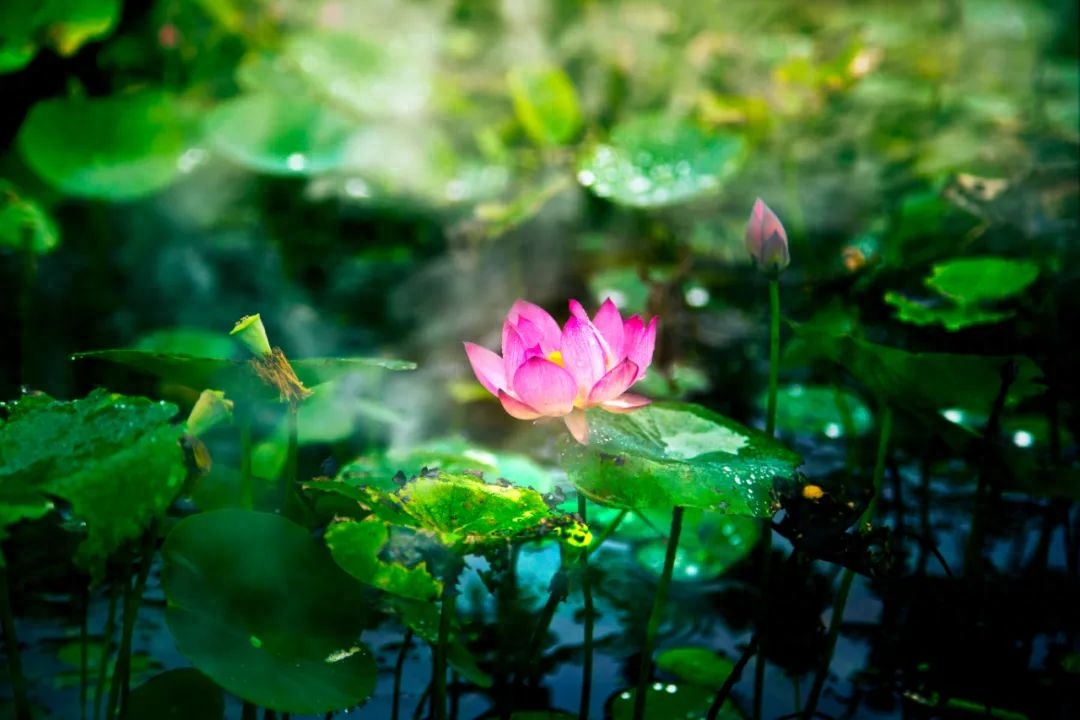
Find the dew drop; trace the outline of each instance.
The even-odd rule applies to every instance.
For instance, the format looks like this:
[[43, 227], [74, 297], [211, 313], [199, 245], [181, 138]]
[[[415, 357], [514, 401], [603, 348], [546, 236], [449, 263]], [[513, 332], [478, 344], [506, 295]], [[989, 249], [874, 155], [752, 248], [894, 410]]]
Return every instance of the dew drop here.
[[299, 172], [303, 170], [307, 167], [307, 158], [301, 153], [292, 153], [286, 157], [286, 165], [288, 169], [295, 172]]

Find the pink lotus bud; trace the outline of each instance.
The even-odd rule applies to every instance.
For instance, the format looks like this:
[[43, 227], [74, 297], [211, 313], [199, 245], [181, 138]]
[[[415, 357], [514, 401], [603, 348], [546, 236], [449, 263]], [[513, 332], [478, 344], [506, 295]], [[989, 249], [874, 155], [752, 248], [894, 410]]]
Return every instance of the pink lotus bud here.
[[514, 303], [502, 328], [502, 356], [472, 343], [463, 343], [475, 376], [487, 390], [499, 398], [505, 410], [515, 418], [529, 420], [545, 417], [561, 417], [575, 438], [583, 444], [587, 442], [588, 433], [583, 408], [598, 407], [614, 412], [626, 412], [648, 404], [650, 400], [625, 391], [644, 376], [652, 360], [656, 337], [657, 318], [647, 324], [637, 315], [624, 321], [613, 302], [607, 298], [591, 321], [580, 302], [570, 300], [571, 316], [563, 328], [542, 308], [522, 300]]
[[790, 261], [788, 240], [785, 229], [776, 215], [759, 197], [754, 203], [746, 231], [745, 240], [746, 247], [759, 269], [765, 272], [777, 274], [786, 268]]

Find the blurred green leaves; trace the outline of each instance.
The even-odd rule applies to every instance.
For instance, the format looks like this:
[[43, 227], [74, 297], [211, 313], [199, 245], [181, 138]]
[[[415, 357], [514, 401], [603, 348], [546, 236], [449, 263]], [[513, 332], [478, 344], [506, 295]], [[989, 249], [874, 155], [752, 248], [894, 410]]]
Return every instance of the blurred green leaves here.
[[688, 121], [660, 115], [637, 115], [615, 127], [608, 142], [599, 144], [586, 153], [579, 164], [578, 181], [595, 194], [621, 205], [643, 208], [661, 207], [678, 204], [719, 192], [724, 182], [742, 166], [747, 150], [742, 136], [725, 133], [706, 133]]
[[558, 68], [527, 68], [519, 67], [511, 70], [506, 78], [516, 117], [530, 138], [539, 145], [544, 146], [566, 144], [574, 138], [582, 126], [582, 116], [574, 86], [565, 72]]
[[63, 192], [72, 196], [115, 201], [131, 200], [157, 192], [169, 185], [180, 172], [180, 161], [193, 127], [186, 110], [171, 94], [155, 91], [141, 91], [136, 93], [99, 98], [57, 98], [40, 102], [33, 107], [20, 129], [18, 145], [27, 163], [38, 175]]

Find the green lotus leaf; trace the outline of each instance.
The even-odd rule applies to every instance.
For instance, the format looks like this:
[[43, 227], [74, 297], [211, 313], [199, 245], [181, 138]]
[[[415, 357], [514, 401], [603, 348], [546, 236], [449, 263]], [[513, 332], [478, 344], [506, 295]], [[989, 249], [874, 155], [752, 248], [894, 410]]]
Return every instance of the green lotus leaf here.
[[0, 484], [23, 500], [13, 505], [11, 512], [22, 517], [40, 516], [44, 511], [39, 495], [68, 502], [75, 520], [85, 523], [87, 535], [77, 551], [76, 561], [99, 579], [106, 559], [125, 542], [137, 538], [154, 518], [162, 515], [180, 491], [185, 474], [182, 452], [178, 444], [182, 429], [169, 423], [178, 410], [174, 405], [109, 393], [100, 389], [79, 400], [65, 402], [42, 396], [28, 396], [7, 405], [9, 420], [0, 427]]
[[769, 516], [779, 507], [773, 490], [774, 480], [790, 477], [801, 462], [799, 456], [762, 432], [750, 429], [703, 407], [687, 403], [659, 402], [625, 414], [588, 410], [589, 444], [584, 446], [566, 438], [562, 445], [562, 463], [572, 483], [587, 497], [600, 503], [629, 509], [670, 508], [676, 505], [714, 510], [733, 515]]
[[179, 651], [199, 669], [226, 690], [250, 702], [282, 712], [318, 714], [353, 706], [369, 697], [374, 689], [376, 670], [373, 654], [356, 639], [369, 621], [370, 599], [364, 587], [339, 568], [325, 548], [313, 540], [306, 529], [276, 514], [238, 510], [218, 510], [188, 517], [172, 528], [162, 549], [164, 564], [162, 579], [168, 603], [166, 619]]

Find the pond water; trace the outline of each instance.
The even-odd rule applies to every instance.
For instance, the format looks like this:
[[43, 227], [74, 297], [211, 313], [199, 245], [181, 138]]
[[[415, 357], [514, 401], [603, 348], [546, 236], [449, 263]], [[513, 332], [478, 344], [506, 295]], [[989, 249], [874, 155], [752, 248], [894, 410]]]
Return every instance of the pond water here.
[[541, 720], [575, 718], [1072, 718], [1080, 716], [1080, 397], [1076, 383], [1080, 203], [1080, 44], [1076, 3], [1063, 0], [803, 2], [374, 0], [36, 3], [10, 0], [0, 14], [0, 349], [0, 718], [400, 718]]

